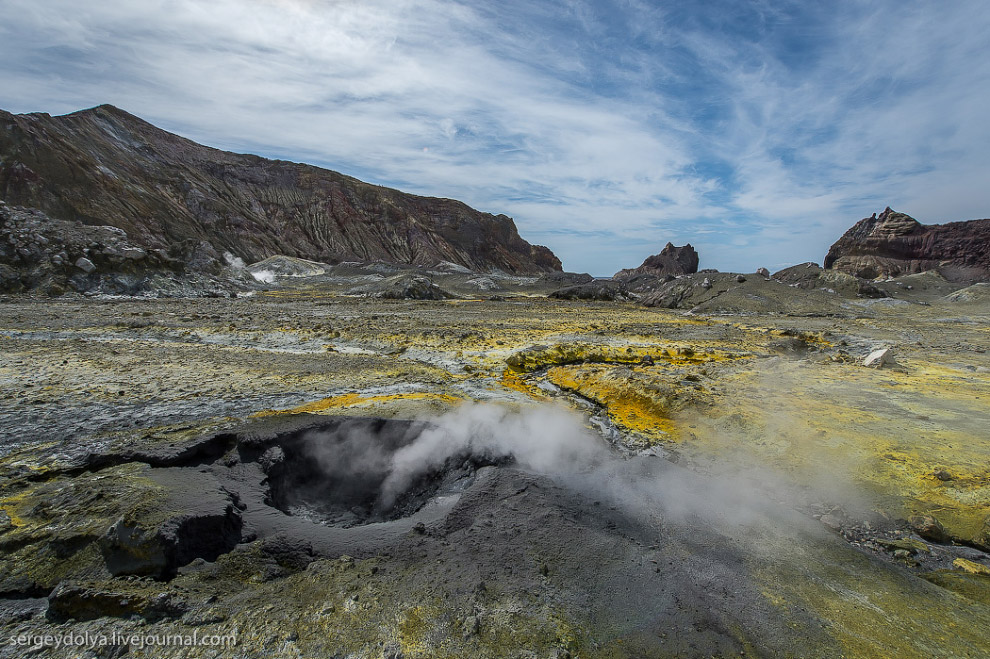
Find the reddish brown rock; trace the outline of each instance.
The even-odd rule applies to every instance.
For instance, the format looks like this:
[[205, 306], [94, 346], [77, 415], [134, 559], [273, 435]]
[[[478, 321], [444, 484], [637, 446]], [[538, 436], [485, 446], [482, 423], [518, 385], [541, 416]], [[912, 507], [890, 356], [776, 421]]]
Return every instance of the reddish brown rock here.
[[956, 222], [939, 225], [923, 225], [908, 215], [894, 211], [888, 207], [880, 214], [861, 220], [843, 235], [830, 249], [824, 261], [824, 267], [847, 273], [861, 278], [894, 277], [936, 269], [946, 278], [952, 280], [990, 280], [990, 219]]
[[63, 116], [39, 114], [14, 115], [0, 110], [0, 198], [14, 205], [39, 209], [54, 219], [117, 227], [142, 248], [167, 250], [179, 242], [208, 243], [216, 253], [230, 252], [250, 263], [278, 254], [322, 262], [375, 261], [430, 266], [449, 261], [477, 271], [498, 270], [532, 274], [561, 270], [561, 263], [549, 249], [523, 241], [510, 217], [479, 212], [456, 200], [422, 197], [367, 183], [336, 172], [313, 166], [215, 150], [162, 130], [117, 108], [106, 105]]
[[614, 275], [615, 278], [627, 278], [645, 274], [656, 275], [675, 275], [692, 274], [698, 271], [699, 257], [695, 249], [689, 243], [682, 247], [676, 247], [669, 241], [660, 253], [649, 257], [638, 268], [621, 270]]

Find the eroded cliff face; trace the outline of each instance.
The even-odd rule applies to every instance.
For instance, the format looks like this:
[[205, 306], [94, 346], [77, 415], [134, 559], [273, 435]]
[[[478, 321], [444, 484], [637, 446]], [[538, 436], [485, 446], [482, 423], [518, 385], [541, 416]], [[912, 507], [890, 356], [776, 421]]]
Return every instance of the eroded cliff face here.
[[878, 216], [863, 219], [846, 232], [830, 249], [824, 260], [824, 267], [864, 278], [892, 277], [938, 269], [948, 279], [960, 280], [964, 279], [987, 280], [990, 276], [990, 219], [976, 220], [935, 225], [922, 225], [913, 218], [888, 207]]
[[162, 130], [115, 107], [106, 105], [59, 117], [42, 114], [15, 115], [0, 111], [0, 198], [13, 205], [39, 209], [56, 219], [117, 227], [144, 249], [167, 249], [180, 241], [208, 242], [218, 253], [228, 251], [250, 263], [278, 254], [325, 262], [374, 261], [431, 266], [446, 260], [480, 272], [496, 269], [514, 273], [537, 273], [560, 270], [561, 263], [547, 247], [535, 246], [520, 238], [512, 218], [479, 212], [456, 200], [421, 197], [370, 184], [336, 172], [302, 164], [226, 152], [206, 147]]

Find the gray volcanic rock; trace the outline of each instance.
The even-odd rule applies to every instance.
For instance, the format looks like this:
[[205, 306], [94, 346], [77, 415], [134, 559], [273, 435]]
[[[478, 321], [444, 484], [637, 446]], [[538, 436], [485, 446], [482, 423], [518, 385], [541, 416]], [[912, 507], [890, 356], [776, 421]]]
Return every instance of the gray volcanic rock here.
[[674, 309], [679, 308], [689, 308], [695, 304], [698, 297], [708, 290], [703, 287], [703, 282], [692, 276], [668, 281], [643, 298], [642, 302], [645, 306]]
[[187, 565], [198, 557], [212, 562], [218, 556], [229, 551], [241, 541], [242, 521], [240, 511], [233, 503], [228, 493], [219, 489], [210, 477], [201, 472], [189, 472], [178, 469], [160, 469], [151, 475], [152, 480], [157, 479], [170, 486], [183, 486], [170, 491], [169, 507], [163, 512], [153, 516], [135, 515], [124, 516], [115, 522], [98, 542], [107, 570], [115, 576], [124, 575], [150, 576], [156, 579], [167, 579], [173, 577], [178, 568]]
[[644, 295], [652, 294], [665, 283], [675, 279], [673, 275], [660, 276], [649, 274], [637, 274], [624, 278], [602, 279], [593, 279], [573, 285], [567, 286], [550, 293], [549, 297], [557, 299], [573, 299], [607, 301], [622, 301], [639, 299]]
[[956, 222], [940, 225], [923, 225], [908, 215], [894, 211], [888, 207], [878, 216], [875, 214], [860, 221], [844, 234], [830, 249], [824, 260], [824, 267], [864, 278], [893, 277], [937, 269], [946, 279], [958, 281], [990, 279], [990, 219]]
[[821, 289], [840, 294], [846, 297], [858, 297], [877, 298], [890, 297], [887, 293], [870, 282], [846, 273], [823, 269], [815, 263], [810, 262], [788, 267], [774, 274], [773, 279], [797, 288], [808, 290]]
[[112, 106], [106, 105], [56, 118], [42, 113], [19, 115], [0, 111], [0, 197], [11, 204], [40, 209], [52, 218], [90, 225], [111, 225], [124, 231], [140, 250], [168, 250], [179, 244], [207, 245], [215, 254], [229, 252], [250, 264], [278, 254], [319, 262], [376, 261], [430, 266], [444, 261], [479, 272], [497, 269], [516, 274], [537, 274], [561, 269], [560, 262], [549, 249], [526, 242], [519, 236], [512, 218], [479, 212], [456, 200], [420, 197], [363, 182], [339, 173], [307, 165], [225, 152], [203, 146], [165, 131]]
[[449, 299], [455, 296], [441, 288], [428, 278], [423, 276], [410, 274], [402, 274], [363, 286], [357, 287], [348, 291], [349, 294], [360, 295], [384, 299], [402, 299], [435, 300]]
[[0, 200], [0, 292], [39, 292], [54, 296], [69, 292], [135, 295], [150, 294], [161, 296], [182, 295], [227, 295], [252, 286], [253, 280], [245, 273], [239, 273], [225, 266], [209, 243], [188, 241], [174, 243], [169, 250], [140, 248], [122, 229], [111, 226], [91, 226], [55, 219], [38, 210], [9, 206]]
[[100, 582], [84, 583], [62, 582], [48, 597], [49, 604], [46, 615], [49, 620], [58, 622], [91, 620], [106, 617], [130, 618], [136, 616], [147, 622], [180, 617], [186, 611], [188, 604], [154, 582], [140, 581], [131, 581], [115, 590]]
[[589, 283], [593, 281], [594, 277], [587, 273], [574, 273], [559, 271], [561, 272], [552, 272], [541, 275], [539, 279], [540, 284], [549, 285], [554, 285], [566, 287]]
[[587, 283], [566, 287], [550, 293], [549, 297], [556, 299], [572, 299], [606, 301], [617, 301], [630, 299], [624, 282], [612, 280], [594, 280]]
[[669, 241], [660, 253], [649, 257], [638, 268], [621, 270], [615, 274], [615, 278], [626, 278], [641, 274], [664, 275], [675, 275], [692, 274], [698, 271], [699, 258], [695, 249], [689, 243], [682, 247], [676, 247]]

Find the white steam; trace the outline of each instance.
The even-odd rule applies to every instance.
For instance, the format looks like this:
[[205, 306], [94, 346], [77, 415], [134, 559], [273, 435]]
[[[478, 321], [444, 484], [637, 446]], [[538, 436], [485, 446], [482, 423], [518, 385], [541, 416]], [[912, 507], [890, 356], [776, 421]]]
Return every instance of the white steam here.
[[248, 270], [255, 280], [261, 283], [270, 284], [274, 282], [276, 278], [276, 273], [269, 270], [263, 270], [255, 272], [249, 270], [243, 259], [226, 250], [223, 254], [224, 260], [230, 268], [240, 271], [243, 270]]
[[493, 404], [465, 404], [454, 411], [437, 419], [411, 443], [400, 449], [393, 456], [390, 472], [383, 485], [382, 500], [388, 506], [419, 477], [442, 466], [446, 460], [456, 455], [466, 453], [494, 458], [512, 457], [518, 466], [543, 474], [569, 473], [600, 463], [608, 453], [601, 439], [584, 427], [580, 417], [555, 407], [545, 406], [518, 412]]
[[414, 440], [391, 455], [378, 502], [388, 509], [417, 479], [438, 471], [450, 457], [468, 454], [489, 459], [512, 458], [514, 467], [547, 476], [579, 495], [608, 504], [653, 526], [664, 520], [693, 524], [699, 521], [724, 531], [769, 523], [783, 510], [768, 497], [778, 477], [770, 472], [726, 474], [711, 477], [689, 471], [651, 453], [632, 457], [618, 453], [598, 434], [585, 425], [583, 418], [570, 410], [546, 405], [516, 411], [494, 404], [467, 404], [433, 421]]
[[272, 271], [268, 270], [263, 270], [255, 272], [252, 271], [252, 275], [258, 282], [266, 284], [270, 284], [274, 282], [276, 278], [276, 273]]
[[236, 256], [228, 251], [223, 252], [223, 257], [228, 266], [234, 269], [239, 270], [246, 268], [246, 265], [242, 258]]

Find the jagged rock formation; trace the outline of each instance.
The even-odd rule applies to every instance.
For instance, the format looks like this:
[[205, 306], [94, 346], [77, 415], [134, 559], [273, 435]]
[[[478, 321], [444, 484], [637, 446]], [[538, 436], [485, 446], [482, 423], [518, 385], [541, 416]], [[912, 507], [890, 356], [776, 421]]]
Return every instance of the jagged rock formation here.
[[956, 222], [939, 225], [922, 225], [913, 218], [887, 207], [879, 216], [875, 215], [860, 221], [844, 234], [830, 249], [824, 260], [824, 267], [864, 278], [893, 277], [936, 269], [949, 280], [990, 279], [990, 219]]
[[10, 204], [39, 209], [57, 220], [118, 227], [143, 250], [168, 250], [181, 242], [206, 243], [217, 253], [228, 251], [250, 264], [277, 254], [321, 262], [378, 261], [429, 266], [446, 261], [477, 271], [501, 270], [513, 273], [535, 274], [562, 269], [560, 262], [548, 248], [523, 241], [510, 217], [479, 212], [456, 200], [421, 197], [370, 184], [339, 173], [312, 166], [214, 150], [167, 132], [114, 107], [106, 105], [55, 118], [43, 113], [15, 115], [0, 110], [0, 198]]
[[689, 243], [682, 247], [676, 247], [669, 241], [660, 253], [649, 257], [638, 268], [621, 270], [614, 275], [615, 278], [627, 278], [642, 274], [661, 275], [675, 275], [692, 274], [698, 271], [699, 257], [695, 249]]

